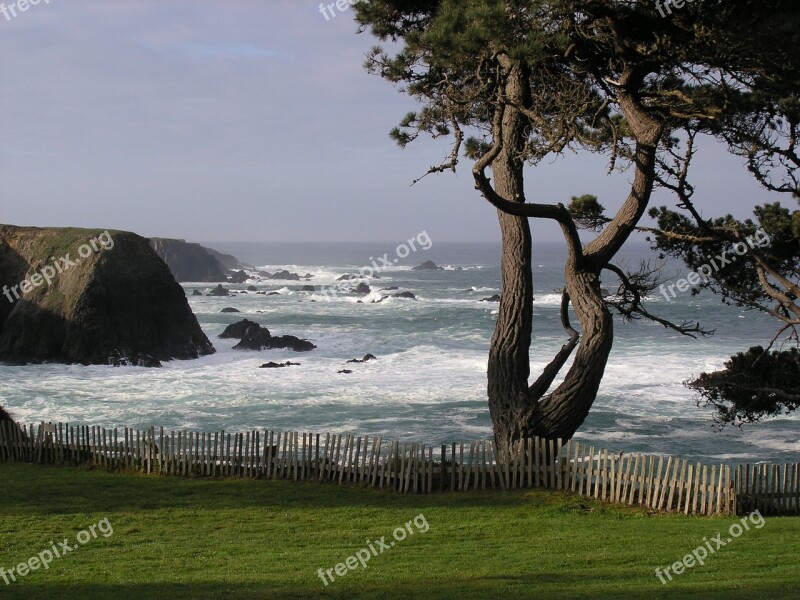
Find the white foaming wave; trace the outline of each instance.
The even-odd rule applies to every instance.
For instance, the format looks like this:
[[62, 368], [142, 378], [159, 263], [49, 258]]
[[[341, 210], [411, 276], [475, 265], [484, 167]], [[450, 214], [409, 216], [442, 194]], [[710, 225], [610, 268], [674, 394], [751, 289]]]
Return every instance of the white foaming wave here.
[[[600, 434], [604, 442], [633, 441], [643, 441], [661, 437], [658, 435], [641, 434], [627, 431], [611, 431], [603, 430]], [[593, 432], [590, 434], [587, 432], [580, 432], [575, 435], [575, 438], [579, 440], [584, 439], [594, 439], [598, 435]]]
[[379, 303], [387, 303], [387, 301], [391, 299], [387, 293], [373, 290], [365, 297], [360, 299], [366, 304]]
[[[358, 269], [368, 266], [348, 268], [335, 268], [305, 265], [264, 265], [256, 268], [260, 271], [265, 271], [270, 273], [285, 270], [299, 274], [302, 277], [309, 273], [312, 277], [308, 280], [303, 279], [298, 283], [311, 283], [317, 285], [323, 285], [336, 286], [349, 283], [345, 281], [338, 281], [339, 278], [345, 275], [358, 275]], [[385, 278], [382, 273], [377, 273], [382, 279], [373, 279], [373, 281], [378, 282]], [[272, 281], [279, 281], [277, 280], [263, 280], [261, 284], [268, 284]], [[250, 273], [256, 274], [256, 270], [251, 270]]]
[[295, 272], [302, 276], [308, 273], [312, 274], [321, 272], [322, 270], [320, 266], [316, 266], [292, 264], [271, 264], [269, 265], [265, 265], [257, 266], [255, 270], [251, 270], [252, 272], [259, 271], [264, 271], [272, 273], [279, 271], [286, 270], [291, 272]]
[[493, 305], [494, 303], [485, 302], [478, 298], [430, 298], [418, 295], [417, 300], [421, 302], [436, 304], [466, 304], [473, 305], [478, 304], [484, 306], [489, 305]]
[[549, 306], [560, 306], [562, 301], [562, 294], [557, 294], [552, 293], [550, 294], [534, 294], [534, 305]]
[[[188, 363], [167, 363], [167, 368], [157, 370], [92, 368], [103, 372], [89, 378], [69, 367], [62, 376], [50, 369], [50, 376], [31, 380], [21, 371], [19, 381], [5, 380], [2, 388], [15, 385], [24, 398], [17, 396], [11, 406], [15, 417], [25, 421], [54, 420], [118, 426], [146, 423], [193, 428], [205, 421], [238, 419], [238, 425], [247, 427], [251, 417], [235, 415], [290, 409], [292, 414], [325, 406], [352, 407], [426, 405], [452, 402], [451, 397], [482, 402], [485, 374], [485, 358], [482, 352], [471, 356], [422, 344], [408, 350], [380, 356], [378, 361], [356, 365], [346, 365], [342, 357], [324, 358], [273, 351], [258, 353], [238, 353], [224, 346], [217, 355]], [[277, 370], [258, 370], [261, 363], [289, 359], [303, 366]], [[336, 374], [345, 367], [354, 371], [351, 375]], [[169, 390], [169, 400], [165, 403], [161, 396], [164, 389]], [[87, 405], [92, 407], [89, 415], [86, 410]], [[418, 377], [424, 370], [426, 378]]]
[[450, 419], [455, 427], [456, 426], [460, 432], [461, 431], [490, 439], [493, 435], [493, 430], [491, 426], [487, 424], [482, 425], [474, 423], [474, 416], [471, 417], [463, 414], [456, 414], [450, 417]]
[[309, 300], [315, 300], [316, 302], [325, 303], [351, 304], [358, 303], [359, 300], [364, 301], [363, 298], [343, 293], [335, 293], [331, 290], [330, 294], [320, 293], [314, 293], [309, 295]]

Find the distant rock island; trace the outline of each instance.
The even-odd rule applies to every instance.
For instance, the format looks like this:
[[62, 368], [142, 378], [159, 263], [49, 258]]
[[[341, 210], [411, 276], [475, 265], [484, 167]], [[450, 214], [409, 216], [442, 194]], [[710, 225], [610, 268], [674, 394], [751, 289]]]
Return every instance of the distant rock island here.
[[437, 265], [432, 261], [428, 260], [419, 265], [412, 268], [413, 271], [429, 271], [444, 270], [444, 268]]
[[213, 346], [201, 329], [182, 288], [145, 238], [132, 233], [69, 228], [40, 228], [0, 225], [0, 283], [4, 293], [0, 297], [0, 361], [18, 364], [48, 362], [153, 366], [170, 359], [194, 359], [214, 352]]
[[241, 269], [246, 266], [241, 264], [236, 258], [230, 255], [224, 254], [196, 243], [190, 243], [180, 239], [150, 238], [149, 243], [158, 256], [166, 263], [175, 278], [179, 282], [208, 282], [213, 283], [228, 282], [230, 272]]

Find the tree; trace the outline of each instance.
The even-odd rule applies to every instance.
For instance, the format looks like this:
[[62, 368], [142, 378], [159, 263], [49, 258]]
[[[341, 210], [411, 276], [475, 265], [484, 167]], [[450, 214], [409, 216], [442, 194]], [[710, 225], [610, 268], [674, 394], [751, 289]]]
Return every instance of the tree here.
[[[652, 272], [627, 273], [612, 261], [647, 212], [660, 167], [675, 148], [675, 133], [686, 127], [708, 132], [722, 119], [744, 119], [760, 105], [747, 82], [761, 74], [774, 75], [778, 69], [763, 41], [754, 56], [740, 51], [743, 43], [763, 35], [771, 26], [766, 9], [795, 10], [788, 2], [746, 2], [757, 17], [747, 14], [747, 30], [743, 32], [744, 7], [730, 8], [727, 2], [709, 1], [662, 18], [651, 3], [632, 0], [374, 0], [357, 5], [356, 17], [363, 30], [369, 29], [380, 41], [396, 43], [399, 48], [391, 54], [377, 46], [367, 59], [367, 69], [397, 85], [421, 104], [419, 111], [408, 114], [391, 135], [403, 147], [424, 135], [453, 138], [452, 151], [442, 164], [431, 167], [428, 174], [456, 170], [463, 156], [473, 161], [472, 172], [478, 192], [497, 209], [502, 239], [502, 296], [488, 363], [488, 400], [498, 449], [503, 452], [511, 442], [532, 435], [568, 440], [583, 423], [596, 397], [614, 340], [612, 309], [629, 319], [650, 318], [685, 335], [706, 334], [694, 323], [673, 324], [647, 312], [642, 300], [654, 286]], [[567, 342], [532, 383], [530, 379], [529, 355], [532, 339], [532, 241], [528, 219], [547, 219], [559, 223], [568, 252], [561, 311]], [[632, 171], [632, 185], [618, 212], [606, 218], [597, 199], [575, 198], [570, 206], [537, 198], [530, 203], [525, 186], [527, 168], [568, 150], [606, 155], [612, 169]], [[620, 295], [606, 302], [601, 294], [601, 273], [619, 279]], [[599, 231], [588, 243], [581, 242], [580, 227]], [[562, 383], [551, 390], [554, 381], [574, 356]], [[580, 324], [580, 332], [571, 325], [570, 308]], [[741, 102], [730, 102], [734, 90]]]
[[[795, 411], [800, 403], [800, 335], [800, 232], [796, 227], [800, 211], [791, 212], [777, 203], [755, 208], [756, 220], [739, 221], [730, 216], [709, 220], [702, 219], [690, 198], [680, 203], [683, 209], [697, 214], [698, 220], [664, 207], [652, 210], [651, 215], [657, 219], [658, 227], [650, 230], [656, 234], [652, 240], [656, 249], [680, 259], [694, 272], [701, 276], [692, 293], [706, 289], [720, 296], [723, 303], [765, 313], [777, 320], [779, 327], [766, 349], [758, 346], [731, 357], [720, 371], [702, 374], [686, 384], [698, 393], [701, 402], [714, 407], [719, 424], [755, 423], [765, 417]], [[780, 350], [770, 352], [779, 340], [783, 343]], [[784, 349], [786, 342], [795, 346]]]
[[[716, 408], [716, 418], [721, 425], [752, 423], [769, 416], [792, 412], [800, 405], [800, 335], [800, 210], [792, 211], [777, 203], [754, 208], [755, 219], [738, 220], [729, 215], [721, 218], [704, 218], [695, 201], [695, 188], [689, 179], [697, 130], [689, 126], [685, 130], [683, 153], [673, 152], [671, 164], [661, 164], [660, 182], [677, 195], [677, 210], [653, 209], [650, 215], [657, 220], [653, 247], [680, 259], [695, 272], [706, 270], [695, 291], [706, 289], [720, 296], [723, 302], [768, 314], [780, 324], [766, 349], [758, 345], [731, 357], [720, 371], [702, 374], [686, 384], [697, 392], [701, 401]], [[795, 50], [800, 42], [796, 9], [766, 14], [777, 36], [749, 40], [745, 34], [750, 24], [744, 21], [728, 40], [725, 51], [747, 57], [754, 50], [745, 44], [755, 44], [755, 52], [773, 52], [772, 70], [754, 73], [747, 81], [747, 93], [735, 89], [729, 101], [739, 109], [726, 114], [707, 130], [744, 160], [748, 170], [763, 187], [777, 195], [800, 197], [800, 154], [797, 147], [800, 125], [800, 59]], [[706, 262], [710, 256], [729, 257], [730, 263], [719, 269], [708, 269]], [[771, 350], [780, 341], [779, 350]]]

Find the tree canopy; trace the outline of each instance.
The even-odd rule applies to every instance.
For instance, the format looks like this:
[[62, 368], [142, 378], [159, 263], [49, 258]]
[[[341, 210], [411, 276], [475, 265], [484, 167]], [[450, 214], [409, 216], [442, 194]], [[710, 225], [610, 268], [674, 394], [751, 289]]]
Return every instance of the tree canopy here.
[[[488, 393], [497, 444], [501, 449], [525, 435], [569, 439], [587, 416], [595, 397], [613, 344], [612, 309], [627, 318], [649, 318], [687, 336], [704, 333], [695, 323], [673, 324], [650, 313], [643, 302], [653, 285], [649, 272], [627, 273], [612, 261], [647, 213], [654, 188], [660, 186], [675, 192], [683, 206], [693, 190], [687, 174], [698, 135], [711, 135], [745, 158], [749, 168], [775, 189], [797, 188], [791, 167], [796, 157], [793, 136], [784, 137], [783, 122], [796, 123], [798, 79], [796, 45], [800, 21], [795, 1], [711, 0], [689, 4], [665, 18], [649, 0], [374, 0], [356, 5], [357, 22], [391, 49], [374, 48], [366, 61], [367, 70], [395, 84], [421, 106], [404, 117], [390, 135], [403, 147], [424, 135], [452, 140], [452, 152], [426, 174], [455, 171], [462, 160], [470, 160], [477, 191], [497, 209], [503, 243], [503, 291], [488, 367]], [[534, 381], [530, 382], [529, 350], [533, 339], [530, 219], [550, 219], [560, 224], [568, 251], [561, 315], [567, 341]], [[611, 170], [632, 172], [630, 191], [615, 214], [606, 216], [597, 197], [575, 197], [569, 207], [552, 198], [528, 198], [525, 187], [526, 169], [568, 151], [595, 153], [607, 157]], [[619, 280], [622, 300], [605, 300], [601, 294], [601, 272]], [[560, 386], [549, 389], [574, 353], [573, 363]], [[598, 232], [585, 245], [578, 234], [579, 227]], [[579, 318], [580, 332], [571, 325], [570, 310]], [[657, 217], [677, 219], [665, 209]], [[780, 167], [790, 175], [775, 174]]]

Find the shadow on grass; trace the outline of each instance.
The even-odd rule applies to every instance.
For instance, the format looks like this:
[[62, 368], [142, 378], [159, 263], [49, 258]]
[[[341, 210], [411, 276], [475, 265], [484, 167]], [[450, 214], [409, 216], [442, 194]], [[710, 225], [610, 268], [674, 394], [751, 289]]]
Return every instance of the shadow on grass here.
[[618, 514], [642, 514], [639, 510], [614, 507], [566, 493], [541, 490], [517, 490], [510, 492], [494, 490], [446, 493], [400, 495], [391, 491], [330, 483], [226, 479], [189, 479], [83, 469], [79, 468], [0, 463], [0, 480], [3, 484], [0, 506], [0, 514], [53, 515], [80, 512], [113, 512], [198, 507], [213, 509], [231, 509], [276, 507], [311, 508], [316, 509], [358, 507], [390, 508], [463, 507], [510, 507], [524, 505], [546, 508], [552, 505], [562, 512], [606, 512]]
[[81, 584], [39, 585], [12, 587], [3, 590], [3, 597], [15, 600], [42, 600], [70, 598], [93, 599], [166, 598], [170, 600], [197, 599], [282, 599], [292, 600], [324, 598], [345, 599], [459, 600], [496, 598], [567, 599], [640, 599], [644, 600], [694, 598], [729, 600], [734, 599], [771, 599], [796, 598], [785, 585], [761, 586], [756, 590], [737, 589], [722, 581], [712, 590], [707, 586], [686, 586], [680, 589], [629, 590], [622, 586], [614, 590], [611, 586], [587, 591], [585, 578], [563, 573], [516, 578], [513, 587], [497, 587], [500, 582], [483, 579], [462, 579], [458, 581], [422, 582], [409, 582], [355, 587], [333, 584], [328, 589], [321, 586], [297, 586], [292, 588], [266, 589], [264, 585], [246, 584], [197, 583], [193, 584], [164, 583], [125, 585]]

